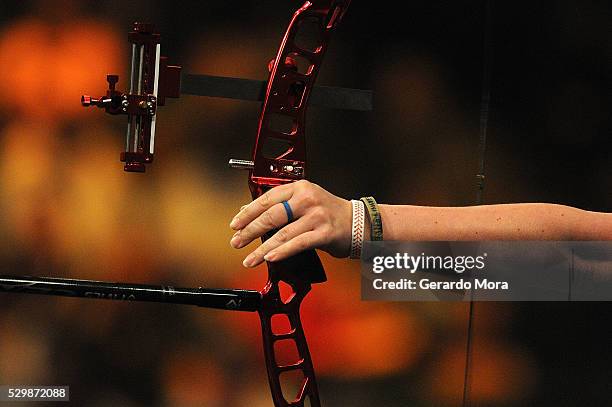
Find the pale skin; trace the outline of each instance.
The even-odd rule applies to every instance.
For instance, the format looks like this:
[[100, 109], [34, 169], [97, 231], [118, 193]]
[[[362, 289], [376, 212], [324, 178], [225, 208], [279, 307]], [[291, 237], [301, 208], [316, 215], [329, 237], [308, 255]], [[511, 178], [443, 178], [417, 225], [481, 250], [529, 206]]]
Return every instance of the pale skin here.
[[[496, 240], [568, 240], [585, 241], [612, 240], [612, 213], [591, 212], [563, 205], [540, 203], [524, 203], [459, 207], [439, 207], [379, 204], [385, 240], [420, 241], [473, 241]], [[230, 242], [233, 248], [242, 248], [274, 228], [280, 230], [254, 250], [243, 260], [244, 267], [254, 267], [265, 261], [279, 261], [302, 251], [315, 248], [323, 250], [336, 257], [348, 257], [350, 248], [352, 213], [350, 201], [337, 197], [314, 183], [304, 180], [276, 187], [241, 208], [229, 226], [236, 231]], [[294, 221], [290, 224], [282, 201], [287, 201], [291, 207], [294, 215]], [[369, 224], [365, 234], [369, 236]]]

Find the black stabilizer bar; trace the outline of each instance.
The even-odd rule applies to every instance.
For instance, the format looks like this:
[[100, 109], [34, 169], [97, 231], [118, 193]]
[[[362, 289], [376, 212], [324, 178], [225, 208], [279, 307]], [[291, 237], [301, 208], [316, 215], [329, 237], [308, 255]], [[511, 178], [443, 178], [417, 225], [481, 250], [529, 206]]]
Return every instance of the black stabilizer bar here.
[[201, 307], [242, 311], [257, 311], [261, 305], [261, 295], [258, 291], [233, 289], [178, 288], [170, 286], [135, 284], [43, 277], [0, 275], [0, 292], [36, 294], [99, 299], [169, 303], [200, 306]]
[[[204, 75], [184, 74], [181, 78], [181, 94], [185, 94], [255, 101], [263, 101], [266, 92], [267, 82], [259, 80], [225, 77]], [[309, 101], [309, 106], [316, 106], [324, 108], [363, 111], [371, 111], [373, 107], [373, 92], [369, 90], [354, 89], [326, 86], [314, 86]]]

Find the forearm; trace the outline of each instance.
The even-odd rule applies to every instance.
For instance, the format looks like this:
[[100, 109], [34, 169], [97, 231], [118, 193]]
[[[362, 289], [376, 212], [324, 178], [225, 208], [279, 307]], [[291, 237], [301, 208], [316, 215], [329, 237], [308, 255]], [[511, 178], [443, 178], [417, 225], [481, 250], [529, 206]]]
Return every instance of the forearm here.
[[[463, 207], [438, 207], [395, 205], [379, 205], [385, 240], [408, 241], [469, 241], [500, 240], [612, 240], [612, 214], [590, 212], [562, 205], [546, 204], [509, 204]], [[255, 248], [245, 259], [243, 263], [246, 267], [254, 267], [266, 260], [272, 262], [283, 260], [305, 250], [317, 248], [324, 250], [336, 257], [347, 257], [350, 251], [352, 228], [352, 206], [350, 202], [334, 195], [317, 185], [303, 180], [274, 187], [247, 205], [243, 206], [230, 223], [230, 227], [236, 231], [229, 242], [235, 248], [242, 248], [271, 230], [280, 229], [274, 235]], [[367, 214], [365, 237], [370, 236], [370, 227]]]
[[529, 203], [531, 204], [511, 204], [462, 207], [438, 207], [399, 205], [380, 205], [385, 240], [425, 241], [490, 240], [612, 240], [612, 214], [586, 211], [567, 206], [551, 204]]

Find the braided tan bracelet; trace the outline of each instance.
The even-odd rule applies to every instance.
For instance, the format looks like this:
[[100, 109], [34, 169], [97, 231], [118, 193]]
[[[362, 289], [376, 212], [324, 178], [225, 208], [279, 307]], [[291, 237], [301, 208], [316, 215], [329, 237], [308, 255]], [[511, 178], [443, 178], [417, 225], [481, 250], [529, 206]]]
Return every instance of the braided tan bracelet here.
[[355, 259], [360, 258], [363, 245], [365, 229], [365, 210], [363, 202], [359, 200], [351, 200], [352, 208], [352, 222], [351, 239], [350, 258]]

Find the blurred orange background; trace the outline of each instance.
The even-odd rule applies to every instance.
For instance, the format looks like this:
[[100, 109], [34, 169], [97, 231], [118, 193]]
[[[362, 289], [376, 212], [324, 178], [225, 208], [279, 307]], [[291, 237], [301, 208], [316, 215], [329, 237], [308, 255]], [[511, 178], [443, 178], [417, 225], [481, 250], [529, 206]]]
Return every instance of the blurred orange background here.
[[[270, 1], [235, 4], [197, 2], [40, 0], [0, 5], [0, 125], [0, 251], [3, 273], [174, 285], [260, 289], [265, 281], [265, 269], [244, 270], [240, 263], [250, 249], [231, 250], [228, 221], [250, 199], [245, 174], [226, 169], [227, 158], [247, 158], [254, 140], [258, 109], [257, 103], [187, 96], [169, 102], [159, 111], [155, 162], [144, 175], [124, 173], [118, 158], [123, 144], [124, 120], [79, 106], [80, 94], [103, 95], [106, 73], [120, 74], [119, 90], [125, 86], [128, 60], [127, 32], [133, 20], [155, 21], [162, 34], [162, 50], [172, 63], [182, 64], [187, 72], [262, 79], [297, 1]], [[482, 56], [483, 6], [478, 1], [446, 7], [416, 2], [405, 26], [389, 7], [374, 11], [371, 4], [355, 1], [329, 52], [318, 83], [375, 89], [376, 107], [373, 113], [310, 111], [308, 139], [313, 181], [346, 198], [372, 194], [381, 202], [435, 205], [464, 205], [473, 203]], [[0, 384], [70, 385], [73, 406], [271, 406], [257, 316], [175, 306], [88, 301], [75, 299], [7, 295], [0, 297]], [[322, 254], [330, 282], [316, 286], [303, 305], [302, 316], [326, 406], [459, 405], [463, 390], [467, 304], [421, 303], [369, 303], [359, 301], [359, 263]], [[486, 161], [493, 162], [487, 202], [551, 201], [610, 210], [610, 197], [595, 194], [602, 184], [610, 188], [611, 178], [605, 157], [589, 158], [590, 170], [601, 177], [583, 184], [583, 196], [572, 188], [574, 177], [560, 173], [554, 157], [524, 156], [511, 135], [542, 133], [539, 144], [549, 142], [554, 132], [557, 148], [590, 151], [606, 124], [589, 124], [581, 134], [567, 134], [564, 126], [551, 126], [569, 110], [598, 118], [598, 110], [570, 109], [576, 92], [591, 101], [597, 91], [581, 75], [571, 73], [558, 79], [567, 91], [567, 106], [547, 100], [538, 105], [544, 127], [519, 118], [521, 99], [494, 104], [491, 145]], [[484, 303], [476, 311], [472, 398], [474, 405], [521, 405], [540, 396], [545, 371], [534, 347], [515, 334], [517, 305]], [[580, 48], [586, 39], [568, 34], [560, 49]], [[539, 165], [558, 179], [552, 187], [545, 175], [525, 177]], [[493, 80], [511, 87], [514, 80], [502, 70]], [[562, 27], [574, 20], [557, 5]], [[501, 26], [513, 15], [504, 9], [496, 14]], [[546, 12], [528, 21], [541, 21]]]

